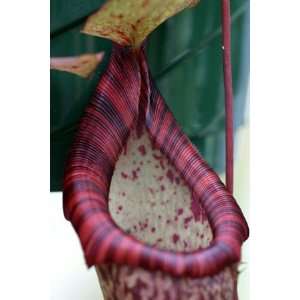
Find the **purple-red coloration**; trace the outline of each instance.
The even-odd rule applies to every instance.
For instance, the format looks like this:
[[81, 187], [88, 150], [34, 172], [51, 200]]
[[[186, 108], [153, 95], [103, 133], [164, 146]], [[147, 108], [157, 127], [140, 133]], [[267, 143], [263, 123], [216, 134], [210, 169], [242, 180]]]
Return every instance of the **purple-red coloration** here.
[[123, 178], [128, 178], [128, 175], [123, 172], [121, 174]]
[[188, 226], [188, 224], [193, 218], [193, 216], [189, 217], [188, 217], [184, 219], [184, 225], [187, 226]]
[[177, 213], [179, 216], [183, 214], [183, 209], [178, 209]]
[[[248, 227], [238, 206], [232, 196], [233, 184], [233, 125], [231, 64], [230, 59], [230, 0], [222, 0], [224, 55], [224, 74], [226, 109], [226, 178], [227, 190], [182, 132], [155, 86], [149, 73], [143, 50], [132, 51], [131, 49], [115, 47], [108, 70], [101, 79], [93, 100], [81, 122], [80, 129], [70, 155], [70, 159], [66, 170], [64, 186], [64, 205], [65, 215], [73, 224], [80, 238], [88, 265], [101, 264], [97, 270], [102, 281], [106, 300], [129, 298], [133, 300], [150, 299], [172, 300], [203, 299], [237, 300], [236, 286], [237, 268], [233, 263], [239, 261], [241, 244], [248, 236]], [[161, 250], [155, 246], [164, 240], [158, 237], [154, 246], [145, 245], [130, 236], [130, 230], [122, 231], [116, 226], [108, 212], [108, 190], [115, 164], [123, 148], [126, 154], [125, 145], [131, 129], [141, 130], [140, 125], [145, 124], [152, 141], [168, 159], [167, 165], [173, 164], [193, 192], [191, 208], [193, 217], [182, 216], [186, 230], [191, 221], [200, 219], [204, 210], [214, 234], [213, 242], [208, 248], [200, 249], [192, 253], [184, 253]], [[183, 243], [184, 249], [191, 246], [183, 239], [175, 232], [172, 237], [173, 243], [179, 245]], [[180, 184], [180, 179], [167, 171], [167, 177], [172, 183]], [[149, 220], [138, 223], [146, 235]], [[166, 168], [162, 159], [156, 157], [162, 169]], [[137, 149], [141, 155], [146, 155], [146, 149]], [[201, 239], [208, 238], [198, 231], [197, 235]], [[184, 211], [178, 209], [175, 221]], [[154, 236], [155, 228], [150, 225], [150, 229]], [[138, 175], [133, 172], [133, 181]], [[118, 35], [124, 36], [121, 30]], [[124, 173], [123, 178], [129, 177]], [[136, 29], [132, 23], [131, 28]], [[137, 226], [132, 227], [137, 231]]]
[[144, 145], [140, 145], [138, 148], [139, 151], [142, 156], [146, 155], [146, 149]]
[[175, 244], [179, 241], [180, 237], [178, 234], [173, 234], [172, 238], [173, 242], [174, 244], [175, 242]]
[[[138, 266], [147, 270], [162, 270], [173, 276], [182, 276], [197, 277], [214, 275], [233, 263], [239, 261], [241, 244], [248, 236], [248, 228], [239, 206], [215, 173], [207, 164], [180, 128], [156, 87], [149, 73], [143, 48], [138, 51], [115, 46], [108, 69], [102, 77], [91, 102], [88, 106], [82, 120], [70, 154], [64, 177], [64, 211], [66, 218], [70, 220], [79, 236], [88, 266], [115, 262], [133, 267]], [[108, 211], [108, 191], [115, 164], [125, 144], [131, 129], [137, 126], [140, 111], [145, 113], [145, 126], [151, 138], [178, 171], [187, 184], [192, 189], [194, 198], [193, 211], [197, 218], [196, 203], [200, 201], [210, 223], [214, 236], [213, 242], [210, 247], [190, 253], [180, 253], [156, 248], [140, 242], [117, 227]], [[171, 182], [175, 176], [166, 173]]]
[[193, 214], [195, 220], [197, 221], [201, 220], [201, 217], [202, 211], [197, 199], [193, 197], [191, 205], [191, 210]]
[[225, 101], [225, 110], [226, 118], [225, 122], [226, 132], [226, 185], [229, 193], [233, 194], [233, 157], [234, 153], [233, 132], [233, 94], [232, 79], [231, 56], [231, 30], [230, 26], [231, 22], [230, 7], [230, 0], [222, 0], [222, 27], [223, 53], [223, 65], [224, 79]]
[[135, 171], [134, 169], [132, 172], [132, 180], [136, 180], [138, 178], [137, 173], [136, 169]]
[[172, 184], [174, 181], [174, 176], [171, 170], [168, 170], [166, 174], [167, 177], [170, 181]]

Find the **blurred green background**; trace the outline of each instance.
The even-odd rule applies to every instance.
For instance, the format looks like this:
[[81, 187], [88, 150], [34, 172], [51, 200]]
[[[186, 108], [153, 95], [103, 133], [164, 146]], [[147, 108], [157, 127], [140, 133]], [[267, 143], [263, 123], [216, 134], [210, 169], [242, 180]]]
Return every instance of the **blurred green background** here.
[[[224, 103], [220, 15], [220, 1], [202, 0], [196, 7], [186, 10], [165, 22], [150, 35], [148, 46], [148, 53], [150, 68], [163, 95], [185, 132], [214, 169], [220, 173], [224, 172]], [[66, 56], [105, 51], [105, 58], [91, 78], [87, 80], [72, 74], [52, 70], [51, 75], [51, 168], [50, 185], [51, 191], [59, 191], [62, 187], [62, 180], [65, 160], [80, 118], [94, 91], [95, 87], [107, 65], [111, 50], [111, 42], [105, 39], [89, 36], [79, 32], [82, 27], [87, 16], [97, 9], [105, 1], [101, 0], [84, 1], [80, 0], [51, 0], [51, 57], [58, 56]], [[244, 123], [244, 115], [249, 73], [249, 1], [241, 0], [231, 0], [232, 18], [232, 54], [234, 97], [235, 130]]]

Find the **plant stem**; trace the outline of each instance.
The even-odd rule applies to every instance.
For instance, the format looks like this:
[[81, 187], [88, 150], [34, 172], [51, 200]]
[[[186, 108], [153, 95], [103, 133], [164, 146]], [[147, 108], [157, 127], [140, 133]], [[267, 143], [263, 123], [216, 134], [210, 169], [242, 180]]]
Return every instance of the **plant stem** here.
[[231, 56], [231, 27], [230, 4], [230, 0], [222, 0], [222, 29], [223, 51], [223, 58], [224, 78], [225, 100], [225, 111], [226, 119], [225, 117], [226, 138], [226, 185], [228, 190], [232, 195], [233, 191], [233, 155], [234, 151], [233, 138], [233, 98], [232, 79]]

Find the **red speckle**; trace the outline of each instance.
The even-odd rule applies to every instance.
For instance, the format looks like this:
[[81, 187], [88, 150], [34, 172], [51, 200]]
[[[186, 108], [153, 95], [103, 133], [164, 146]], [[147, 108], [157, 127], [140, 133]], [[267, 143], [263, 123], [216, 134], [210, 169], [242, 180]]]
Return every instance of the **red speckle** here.
[[172, 184], [174, 180], [174, 175], [172, 171], [170, 170], [168, 170], [166, 174], [167, 178], [171, 181]]
[[119, 38], [122, 39], [122, 42], [126, 42], [128, 45], [131, 41], [127, 35], [126, 37], [126, 34], [120, 30], [116, 29], [115, 28], [115, 33], [118, 34]]
[[138, 178], [137, 173], [134, 169], [132, 172], [132, 179], [135, 180]]
[[122, 192], [122, 196], [126, 196], [126, 193], [124, 192]]
[[130, 24], [132, 28], [132, 29], [136, 31], [136, 26], [134, 24]]
[[124, 179], [128, 178], [128, 175], [126, 173], [122, 172], [121, 171], [121, 175]]
[[163, 158], [163, 156], [160, 156], [156, 154], [153, 154], [153, 158], [155, 158], [157, 160], [162, 160]]
[[144, 228], [143, 224], [139, 224], [140, 230], [143, 231], [144, 229]]
[[200, 220], [202, 216], [203, 212], [200, 205], [198, 200], [197, 199], [193, 197], [191, 205], [191, 208], [195, 221], [200, 221]]
[[184, 219], [184, 225], [187, 226], [188, 226], [188, 224], [193, 218], [193, 216], [191, 216]]
[[113, 18], [121, 19], [123, 16], [122, 14], [117, 15], [113, 14], [111, 14], [109, 15]]
[[152, 195], [153, 193], [154, 195], [154, 190], [152, 188], [148, 188], [148, 189]]
[[164, 191], [165, 189], [164, 185], [161, 185], [160, 187], [161, 191]]
[[153, 233], [157, 230], [153, 227], [151, 229], [152, 234]]
[[177, 177], [175, 179], [176, 184], [179, 185], [180, 183], [180, 179], [181, 178]]
[[174, 244], [175, 244], [179, 241], [180, 237], [178, 234], [173, 234], [172, 239]]
[[184, 248], [187, 248], [188, 245], [186, 241], [182, 241], [184, 242]]
[[167, 219], [166, 222], [168, 224], [172, 223], [171, 222], [171, 220]]
[[118, 206], [118, 209], [121, 210], [124, 208], [122, 206]]
[[165, 167], [163, 161], [161, 159], [160, 164], [161, 167], [164, 171]]
[[174, 221], [178, 221], [178, 217], [176, 216], [174, 219]]
[[146, 149], [144, 145], [140, 145], [138, 148], [138, 150], [142, 156], [146, 155]]
[[179, 210], [178, 208], [178, 212], [177, 210], [178, 215], [182, 215], [183, 213], [183, 209], [181, 207]]
[[164, 177], [165, 176], [160, 176], [156, 179], [159, 181], [162, 181]]

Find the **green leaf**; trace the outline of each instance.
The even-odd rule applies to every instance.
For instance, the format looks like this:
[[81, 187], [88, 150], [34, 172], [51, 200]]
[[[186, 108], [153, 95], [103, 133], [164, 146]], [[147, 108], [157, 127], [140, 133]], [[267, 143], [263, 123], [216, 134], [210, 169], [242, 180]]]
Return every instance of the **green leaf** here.
[[[182, 127], [212, 167], [219, 171], [224, 170], [224, 103], [221, 37], [216, 33], [220, 26], [220, 1], [202, 0], [198, 6], [187, 10], [170, 19], [160, 26], [151, 34], [148, 43], [148, 50], [149, 62], [152, 73], [157, 77], [158, 86]], [[83, 79], [71, 74], [51, 70], [51, 190], [61, 190], [64, 163], [80, 118], [110, 57], [111, 43], [105, 39], [85, 35], [80, 33], [85, 21], [84, 17], [89, 14], [82, 3], [82, 13], [79, 8], [72, 11], [61, 10], [60, 0], [51, 0], [51, 26], [54, 30], [51, 39], [51, 56], [72, 56], [87, 52], [92, 53], [104, 51], [105, 57], [90, 80]], [[243, 120], [245, 101], [248, 86], [249, 66], [249, 1], [231, 0], [232, 16], [237, 10], [241, 11], [232, 26], [232, 54], [235, 114], [235, 127], [241, 126]], [[95, 4], [93, 8], [88, 4], [89, 10], [96, 11], [100, 5], [96, 5], [96, 1], [90, 1]], [[86, 2], [73, 0], [69, 3], [81, 3]], [[179, 57], [185, 58], [178, 62]]]

